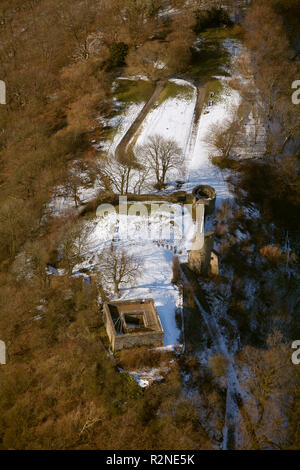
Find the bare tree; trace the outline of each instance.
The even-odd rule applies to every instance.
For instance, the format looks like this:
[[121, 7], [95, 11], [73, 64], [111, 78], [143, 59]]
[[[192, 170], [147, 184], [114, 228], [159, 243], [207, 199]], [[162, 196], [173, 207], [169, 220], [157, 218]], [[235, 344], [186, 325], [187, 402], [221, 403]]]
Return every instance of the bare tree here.
[[148, 138], [148, 142], [144, 145], [137, 148], [136, 152], [138, 159], [144, 163], [154, 175], [156, 180], [156, 188], [161, 189], [165, 186], [165, 182], [168, 174], [172, 169], [179, 171], [183, 162], [183, 154], [181, 149], [178, 145], [175, 140], [167, 139], [160, 135], [155, 135]]
[[0, 252], [1, 256], [14, 258], [20, 246], [33, 231], [37, 229], [37, 225], [36, 221], [33, 217], [32, 213], [30, 213], [27, 206], [22, 200], [12, 197], [1, 205], [0, 210]]
[[112, 156], [107, 156], [106, 158], [99, 160], [95, 163], [95, 168], [96, 176], [101, 186], [103, 186], [105, 190], [110, 191], [122, 195], [126, 194], [129, 190], [129, 187], [131, 176], [132, 167], [120, 162]]
[[133, 189], [134, 194], [141, 194], [142, 190], [144, 189], [144, 190], [148, 188], [150, 189], [150, 185], [148, 183], [149, 167], [146, 165], [141, 164], [136, 168], [135, 173], [135, 177]]
[[137, 162], [132, 152], [127, 152], [124, 159], [121, 161], [112, 156], [108, 156], [95, 162], [93, 170], [95, 178], [99, 181], [99, 184], [105, 188], [103, 189], [122, 195], [132, 192], [136, 194], [140, 194], [142, 190], [146, 185], [146, 181], [149, 170], [147, 166]]
[[167, 44], [156, 41], [145, 43], [145, 44], [137, 49], [132, 49], [128, 55], [127, 59], [128, 71], [133, 75], [142, 74], [151, 80], [156, 81], [167, 77], [169, 71], [167, 66], [168, 56], [169, 56]]
[[109, 284], [113, 284], [115, 293], [119, 293], [120, 285], [127, 283], [134, 283], [140, 273], [142, 266], [140, 258], [136, 256], [128, 254], [125, 250], [119, 249], [111, 242], [110, 248], [102, 253], [98, 256], [99, 266], [104, 278]]
[[63, 186], [57, 188], [55, 195], [58, 196], [68, 197], [72, 198], [76, 209], [82, 202], [80, 198], [80, 190], [90, 188], [92, 183], [90, 177], [88, 164], [80, 160], [76, 160], [70, 169], [69, 173]]
[[162, 23], [159, 14], [162, 2], [159, 0], [101, 0], [101, 15], [99, 27], [104, 36], [104, 39], [107, 44], [111, 44], [114, 42], [123, 41], [128, 42], [135, 46], [142, 44], [150, 37], [154, 35], [160, 28]]
[[159, 11], [160, 11], [162, 4], [161, 0], [120, 0], [124, 10], [122, 19], [128, 36], [134, 45], [137, 45], [142, 43], [158, 31], [160, 23]]
[[[242, 386], [243, 390], [249, 393], [249, 398], [244, 406], [245, 409], [248, 413], [250, 425], [255, 429], [255, 433], [258, 441], [259, 447], [263, 448], [267, 445], [272, 448], [281, 448], [287, 437], [286, 432], [282, 423], [286, 418], [284, 415], [284, 406], [277, 406], [273, 403], [285, 403], [291, 375], [289, 361], [289, 352], [287, 347], [282, 340], [282, 335], [276, 328], [273, 333], [267, 340], [267, 348], [263, 352], [248, 346], [243, 349], [239, 355], [238, 360], [238, 364], [242, 373]], [[275, 440], [273, 436], [277, 436]]]
[[36, 279], [40, 286], [45, 287], [50, 284], [50, 276], [48, 275], [47, 264], [49, 263], [51, 252], [51, 248], [49, 245], [49, 240], [37, 240], [32, 243], [28, 243], [24, 251], [19, 258], [20, 263], [15, 263], [16, 272], [20, 275], [24, 274], [23, 275], [24, 277]]
[[206, 143], [209, 145], [213, 152], [218, 152], [219, 156], [226, 159], [230, 157], [234, 148], [238, 143], [239, 139], [239, 135], [241, 127], [241, 123], [237, 118], [232, 120], [227, 120], [222, 123], [219, 122], [212, 125], [209, 130], [205, 138]]
[[75, 222], [75, 223], [71, 220], [66, 226], [63, 231], [61, 235], [60, 240], [59, 247], [61, 255], [61, 265], [65, 268], [68, 275], [72, 274], [74, 266], [79, 263], [83, 261], [84, 257], [84, 253], [86, 249], [86, 244], [88, 236], [92, 230], [91, 226], [88, 225], [83, 222]]

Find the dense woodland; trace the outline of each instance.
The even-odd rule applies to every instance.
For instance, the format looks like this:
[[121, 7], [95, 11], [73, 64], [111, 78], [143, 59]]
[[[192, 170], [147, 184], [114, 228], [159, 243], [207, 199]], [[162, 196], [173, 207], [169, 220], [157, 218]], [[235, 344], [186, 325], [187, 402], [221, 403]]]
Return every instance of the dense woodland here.
[[[222, 264], [230, 275], [221, 281], [212, 280], [214, 292], [220, 293], [227, 282], [229, 290], [226, 306], [226, 321], [235, 321], [241, 346], [235, 360], [242, 375], [246, 364], [251, 373], [242, 381], [248, 398], [241, 413], [244, 419], [240, 426], [239, 448], [296, 449], [300, 447], [300, 368], [291, 363], [291, 342], [300, 338], [299, 251], [300, 170], [299, 166], [300, 106], [293, 105], [291, 84], [300, 77], [299, 0], [219, 1], [147, 0], [2, 0], [0, 7], [0, 79], [7, 83], [7, 104], [0, 107], [0, 339], [6, 342], [8, 354], [7, 364], [0, 367], [0, 449], [218, 449], [224, 421], [225, 395], [222, 379], [226, 366], [222, 357], [214, 357], [208, 367], [200, 366], [191, 350], [178, 357], [165, 380], [144, 390], [128, 375], [119, 373], [116, 365], [136, 364], [142, 359], [134, 352], [121, 354], [114, 363], [108, 356], [101, 339], [104, 329], [99, 310], [99, 284], [96, 278], [89, 288], [79, 279], [71, 276], [70, 259], [75, 260], [72, 240], [80, 222], [77, 215], [61, 219], [44, 213], [55, 186], [61, 183], [76, 201], [76, 188], [83, 182], [68, 170], [77, 165], [85, 170], [91, 181], [106, 172], [105, 162], [95, 165], [95, 148], [90, 144], [93, 139], [101, 141], [105, 133], [98, 116], [109, 117], [113, 107], [112, 82], [121, 73], [146, 75], [152, 84], [173, 76], [190, 77], [195, 67], [193, 45], [198, 35], [210, 28], [221, 28], [238, 34], [245, 47], [236, 65], [238, 78], [230, 84], [244, 98], [235, 116], [215, 133], [211, 145], [220, 152], [213, 164], [231, 170], [230, 183], [235, 195], [235, 207], [224, 205], [217, 215], [217, 235]], [[238, 150], [246, 140], [243, 123], [249, 109], [264, 124], [267, 146], [263, 155], [253, 155], [248, 142], [246, 158], [239, 158]], [[48, 274], [47, 266], [56, 260], [58, 244], [62, 247], [61, 256], [67, 274], [56, 279]], [[20, 276], [20, 260], [24, 252], [30, 261], [32, 277]], [[251, 303], [245, 301], [249, 276], [259, 284]], [[189, 373], [189, 384], [193, 392], [193, 399], [183, 392], [184, 375]], [[249, 238], [238, 241], [234, 235], [237, 228], [246, 230]], [[126, 171], [137, 164], [131, 155], [122, 164]], [[180, 11], [171, 17], [162, 13], [168, 5]], [[148, 357], [146, 352], [142, 361], [153, 364], [166, 358]], [[43, 305], [47, 313], [39, 321], [33, 321]], [[234, 13], [242, 23], [235, 24], [227, 12]], [[151, 65], [158, 60], [163, 60], [164, 67], [156, 68]], [[255, 217], [249, 218], [249, 211], [255, 211]], [[202, 280], [204, 291], [209, 282]]]

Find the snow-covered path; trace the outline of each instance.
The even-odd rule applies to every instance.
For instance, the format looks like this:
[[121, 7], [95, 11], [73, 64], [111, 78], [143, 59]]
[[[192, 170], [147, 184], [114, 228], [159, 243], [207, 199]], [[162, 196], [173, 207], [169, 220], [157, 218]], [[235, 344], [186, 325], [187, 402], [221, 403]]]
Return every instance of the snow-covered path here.
[[237, 106], [239, 102], [239, 93], [227, 86], [228, 78], [222, 77], [218, 78], [223, 81], [223, 92], [222, 96], [218, 97], [218, 102], [206, 109], [206, 113], [202, 112], [196, 130], [194, 124], [195, 108], [197, 100], [197, 90], [195, 86], [189, 82], [182, 80], [174, 80], [177, 84], [192, 88], [193, 92], [191, 99], [186, 99], [183, 97], [169, 98], [160, 105], [152, 110], [145, 119], [138, 132], [138, 137], [136, 141], [136, 145], [143, 145], [149, 137], [154, 135], [159, 134], [168, 139], [174, 139], [182, 149], [185, 157], [185, 178], [186, 182], [182, 189], [190, 192], [197, 184], [205, 184], [213, 186], [217, 193], [217, 204], [231, 197], [226, 181], [227, 171], [221, 170], [210, 162], [211, 149], [206, 141], [206, 137], [212, 125], [222, 122], [229, 117], [233, 107]]
[[[210, 162], [211, 149], [206, 141], [206, 138], [211, 126], [222, 122], [229, 117], [233, 106], [238, 106], [239, 98], [239, 94], [235, 91], [225, 86], [224, 88], [225, 92], [219, 99], [218, 103], [211, 106], [206, 110], [207, 114], [202, 113], [199, 123], [197, 135], [195, 141], [194, 147], [190, 149], [190, 155], [186, 157], [187, 177], [187, 182], [182, 188], [189, 191], [198, 184], [206, 184], [214, 187], [217, 194], [217, 204], [231, 197], [226, 180], [227, 172], [218, 168]], [[225, 78], [221, 79], [226, 82]]]
[[179, 97], [166, 99], [161, 105], [153, 109], [148, 115], [144, 121], [139, 131], [139, 135], [137, 140], [136, 145], [143, 145], [150, 136], [157, 134], [161, 135], [167, 139], [174, 139], [183, 150], [185, 156], [191, 136], [192, 125], [197, 96], [196, 86], [184, 80], [174, 79], [172, 81], [178, 85], [191, 88], [192, 92], [192, 98]]
[[126, 109], [126, 110], [119, 115], [109, 120], [108, 120], [107, 124], [117, 128], [117, 131], [114, 137], [111, 141], [102, 142], [100, 147], [102, 151], [105, 151], [110, 154], [114, 154], [117, 147], [120, 143], [127, 132], [133, 124], [138, 117], [142, 110], [145, 105], [144, 101], [137, 104], [132, 102]]

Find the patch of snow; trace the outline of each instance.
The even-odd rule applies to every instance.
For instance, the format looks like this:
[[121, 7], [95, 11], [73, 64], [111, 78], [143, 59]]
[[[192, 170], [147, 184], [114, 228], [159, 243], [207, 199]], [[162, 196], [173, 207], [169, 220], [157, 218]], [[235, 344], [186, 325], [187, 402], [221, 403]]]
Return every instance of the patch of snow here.
[[157, 351], [175, 352], [180, 351], [182, 349], [182, 345], [176, 344], [160, 347], [152, 348]]
[[180, 11], [177, 9], [170, 7], [168, 7], [163, 9], [157, 14], [161, 17], [163, 17], [168, 18], [173, 16], [179, 13]]
[[149, 78], [143, 75], [138, 75], [129, 77], [123, 76], [117, 77], [117, 80], [125, 80], [136, 81], [138, 80], [149, 81]]
[[239, 229], [236, 229], [235, 231], [235, 235], [238, 240], [244, 240], [248, 238], [248, 234], [246, 233], [241, 232]]
[[183, 185], [182, 190], [191, 191], [193, 187], [199, 184], [205, 184], [213, 186], [216, 190], [217, 194], [217, 205], [227, 199], [232, 197], [226, 182], [226, 178], [230, 171], [222, 170], [211, 164], [210, 159], [211, 151], [209, 146], [205, 141], [206, 136], [212, 124], [223, 121], [229, 117], [233, 109], [238, 106], [240, 99], [239, 93], [228, 86], [228, 77], [219, 76], [214, 78], [221, 79], [224, 85], [223, 94], [220, 98], [218, 103], [211, 107], [208, 114], [202, 114], [198, 125], [198, 129], [195, 138], [192, 140], [193, 120], [197, 96], [196, 87], [187, 81], [179, 79], [171, 79], [170, 81], [182, 86], [189, 86], [193, 91], [192, 99], [187, 99], [183, 97], [169, 98], [156, 108], [151, 111], [142, 124], [136, 145], [141, 145], [145, 144], [148, 138], [156, 134], [162, 135], [165, 139], [174, 139], [182, 149], [185, 155], [187, 178], [187, 183]]
[[114, 154], [116, 148], [121, 141], [124, 136], [140, 113], [146, 102], [142, 102], [137, 104], [133, 103], [127, 106], [125, 111], [121, 113], [118, 117], [112, 118], [114, 121], [110, 120], [110, 124], [115, 123], [113, 127], [117, 127], [117, 131], [112, 140], [112, 141], [108, 140], [100, 143], [102, 144], [96, 148], [100, 149], [109, 153]]
[[[130, 285], [123, 285], [118, 295], [115, 300], [125, 299], [148, 298], [153, 298], [155, 303], [164, 332], [164, 345], [174, 345], [178, 343], [180, 331], [176, 324], [175, 313], [179, 300], [179, 293], [178, 288], [171, 283], [172, 277], [173, 244], [169, 242], [162, 243], [159, 241], [149, 239], [146, 235], [147, 226], [143, 222], [141, 216], [127, 216], [128, 222], [133, 228], [130, 232], [130, 238], [122, 237], [117, 228], [116, 221], [116, 215], [113, 213], [103, 218], [99, 217], [93, 222], [88, 222], [93, 225], [93, 229], [88, 237], [85, 257], [85, 261], [74, 267], [74, 272], [79, 271], [83, 268], [97, 269], [96, 258], [105, 249], [109, 248], [113, 235], [115, 246], [124, 250], [130, 255], [138, 256], [143, 262], [142, 271], [134, 286]], [[117, 216], [122, 218], [122, 215]], [[185, 248], [181, 246], [182, 250]]]
[[185, 154], [189, 142], [191, 129], [196, 102], [196, 90], [193, 85], [186, 81], [178, 79], [172, 79], [172, 81], [179, 85], [189, 87], [193, 92], [191, 99], [185, 97], [167, 98], [162, 104], [151, 111], [145, 119], [140, 129], [140, 132], [137, 140], [136, 145], [142, 145], [146, 143], [149, 137], [158, 134], [167, 139], [174, 139], [182, 149]]
[[171, 370], [168, 368], [153, 368], [151, 369], [147, 369], [136, 371], [129, 371], [128, 374], [134, 378], [136, 380], [140, 387], [144, 388], [149, 386], [150, 385], [154, 382], [159, 382], [163, 380], [164, 379], [164, 375], [165, 375]]
[[130, 286], [124, 287], [120, 290], [121, 297], [117, 299], [153, 298], [164, 332], [164, 346], [178, 344], [180, 331], [176, 324], [175, 315], [176, 306], [178, 299], [178, 291], [171, 282], [172, 278], [172, 267], [173, 253], [167, 249], [159, 247], [150, 242], [146, 243], [141, 242], [127, 246], [127, 252], [141, 257], [144, 263], [142, 272], [134, 287]]
[[[92, 232], [88, 243], [97, 246], [97, 244], [114, 240], [149, 241], [153, 242], [158, 246], [167, 247], [175, 253], [186, 253], [192, 246], [196, 227], [189, 207], [183, 207], [178, 204], [150, 203], [152, 204], [135, 203], [134, 206], [129, 203], [126, 209], [123, 204], [119, 206], [122, 213], [112, 210], [105, 214], [98, 213], [98, 217], [93, 221], [94, 227], [90, 227]], [[204, 222], [202, 218], [199, 225], [200, 229], [203, 233]], [[133, 207], [140, 211], [140, 215], [134, 214]], [[204, 213], [198, 214], [203, 217]]]
[[224, 85], [224, 95], [220, 97], [219, 102], [210, 108], [210, 112], [207, 114], [202, 113], [199, 123], [198, 131], [194, 147], [187, 161], [188, 175], [188, 183], [184, 185], [182, 189], [191, 190], [197, 183], [210, 185], [215, 188], [217, 195], [217, 206], [226, 199], [233, 198], [230, 192], [226, 181], [226, 177], [230, 171], [225, 171], [220, 169], [211, 163], [210, 159], [212, 152], [210, 147], [206, 140], [207, 135], [212, 125], [223, 121], [229, 117], [232, 111], [232, 108], [238, 106], [240, 100], [240, 96], [238, 92], [226, 86], [227, 79], [223, 77]]
[[242, 50], [242, 44], [241, 42], [236, 40], [236, 39], [227, 38], [223, 41], [222, 45], [230, 55], [234, 58], [240, 55], [240, 54]]
[[33, 317], [33, 321], [39, 321], [43, 318], [42, 317], [41, 315], [35, 315], [37, 316]]
[[59, 271], [54, 267], [50, 265], [48, 265], [48, 269], [47, 274], [59, 275]]

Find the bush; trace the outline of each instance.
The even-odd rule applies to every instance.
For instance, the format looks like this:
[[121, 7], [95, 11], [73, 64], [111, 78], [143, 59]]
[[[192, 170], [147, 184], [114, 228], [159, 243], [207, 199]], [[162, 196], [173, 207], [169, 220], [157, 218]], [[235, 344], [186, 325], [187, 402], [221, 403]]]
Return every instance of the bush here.
[[156, 367], [160, 367], [170, 359], [172, 353], [161, 350], [152, 349], [148, 349], [144, 347], [139, 348], [135, 349], [122, 350], [119, 355], [119, 365], [126, 370], [137, 370], [149, 367], [150, 368]]
[[108, 71], [118, 67], [122, 67], [125, 65], [125, 61], [128, 53], [129, 46], [123, 42], [119, 42], [111, 44], [109, 52], [110, 52], [110, 56], [106, 63], [105, 69]]
[[217, 354], [209, 359], [209, 365], [215, 377], [223, 377], [227, 375], [228, 368], [229, 366], [229, 362], [227, 358], [221, 354]]
[[194, 33], [198, 34], [209, 28], [216, 28], [222, 26], [226, 26], [228, 27], [233, 25], [233, 24], [227, 12], [222, 8], [213, 7], [208, 10], [198, 10], [196, 13], [196, 24], [194, 28]]
[[287, 259], [287, 258], [286, 254], [282, 252], [279, 246], [275, 246], [269, 245], [260, 249], [260, 253], [261, 255], [268, 264], [269, 266], [274, 268], [280, 264], [286, 263]]

